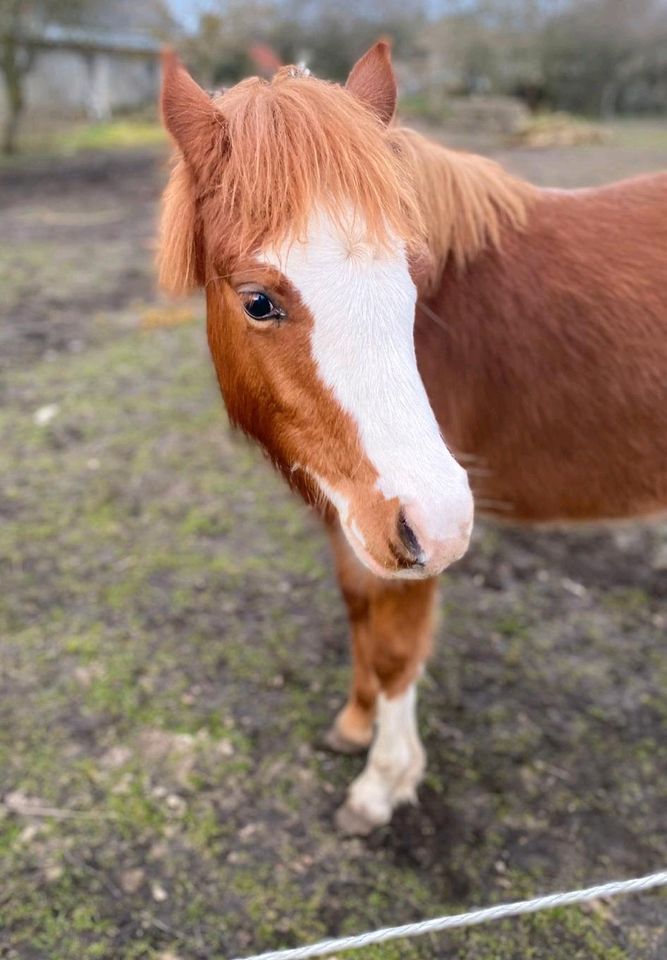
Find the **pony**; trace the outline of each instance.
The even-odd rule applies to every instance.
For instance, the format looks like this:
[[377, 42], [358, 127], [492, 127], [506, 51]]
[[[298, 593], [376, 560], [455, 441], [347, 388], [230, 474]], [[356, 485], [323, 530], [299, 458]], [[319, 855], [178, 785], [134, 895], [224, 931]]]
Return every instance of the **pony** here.
[[363, 834], [389, 821], [397, 805], [414, 800], [426, 763], [416, 723], [416, 685], [431, 647], [437, 576], [468, 548], [474, 512], [508, 521], [547, 524], [654, 516], [667, 508], [667, 174], [649, 175], [593, 190], [547, 191], [518, 180], [487, 158], [450, 151], [395, 123], [396, 85], [388, 44], [379, 41], [357, 62], [344, 86], [322, 81], [295, 67], [280, 68], [271, 81], [252, 77], [213, 97], [203, 92], [171, 51], [163, 59], [162, 115], [178, 157], [163, 197], [159, 249], [160, 282], [173, 293], [205, 288], [209, 347], [230, 420], [257, 441], [283, 476], [321, 515], [331, 538], [337, 574], [350, 622], [353, 669], [349, 696], [328, 734], [328, 744], [338, 751], [369, 751], [365, 769], [352, 783], [336, 820], [344, 831]]

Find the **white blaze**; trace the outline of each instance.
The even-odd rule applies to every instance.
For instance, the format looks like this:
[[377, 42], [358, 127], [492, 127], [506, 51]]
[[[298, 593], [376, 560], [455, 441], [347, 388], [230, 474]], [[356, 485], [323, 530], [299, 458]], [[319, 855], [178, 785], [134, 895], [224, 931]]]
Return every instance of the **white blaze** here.
[[338, 403], [356, 422], [364, 452], [377, 471], [379, 489], [387, 499], [398, 497], [403, 504], [416, 506], [427, 524], [429, 536], [437, 539], [459, 535], [461, 523], [471, 520], [471, 503], [466, 474], [447, 450], [418, 372], [413, 332], [417, 291], [411, 277], [404, 245], [397, 241], [389, 251], [373, 250], [364, 240], [363, 223], [351, 220], [344, 231], [323, 213], [312, 216], [306, 239], [263, 253], [262, 259], [279, 270], [289, 279], [313, 317], [312, 351], [322, 381], [331, 389]]

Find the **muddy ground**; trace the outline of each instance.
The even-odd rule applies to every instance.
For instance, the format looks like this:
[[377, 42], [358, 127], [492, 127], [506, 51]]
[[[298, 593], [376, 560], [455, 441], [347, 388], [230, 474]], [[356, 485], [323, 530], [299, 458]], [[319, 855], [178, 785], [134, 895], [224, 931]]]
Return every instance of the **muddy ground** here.
[[[1, 172], [0, 324], [0, 956], [25, 960], [105, 960], [221, 958], [667, 867], [667, 526], [547, 534], [479, 526], [470, 554], [443, 579], [438, 649], [422, 687], [420, 718], [430, 764], [418, 807], [401, 810], [392, 824], [366, 840], [339, 838], [332, 816], [363, 759], [337, 757], [321, 749], [321, 737], [345, 694], [348, 661], [345, 621], [320, 528], [245, 442], [229, 433], [208, 362], [199, 301], [177, 312], [155, 300], [150, 265], [155, 203], [163, 173], [159, 154], [100, 155]], [[663, 960], [667, 955], [667, 895], [657, 893], [368, 950], [364, 957], [481, 960]], [[531, 152], [492, 148], [512, 168], [538, 182], [574, 187], [667, 165], [666, 131], [633, 126], [608, 145]]]

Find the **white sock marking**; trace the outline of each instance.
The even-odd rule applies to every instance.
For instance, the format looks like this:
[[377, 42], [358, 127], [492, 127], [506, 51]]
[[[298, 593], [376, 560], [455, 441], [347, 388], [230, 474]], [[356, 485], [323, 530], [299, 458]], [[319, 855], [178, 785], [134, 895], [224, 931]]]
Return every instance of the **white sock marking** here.
[[422, 776], [424, 767], [424, 753], [418, 734], [416, 711], [416, 684], [412, 683], [400, 696], [389, 699], [383, 693], [378, 696], [377, 731], [364, 772], [351, 784], [348, 803], [355, 811], [371, 822], [379, 824], [388, 822], [392, 811], [399, 803], [414, 800], [416, 796], [416, 788]]

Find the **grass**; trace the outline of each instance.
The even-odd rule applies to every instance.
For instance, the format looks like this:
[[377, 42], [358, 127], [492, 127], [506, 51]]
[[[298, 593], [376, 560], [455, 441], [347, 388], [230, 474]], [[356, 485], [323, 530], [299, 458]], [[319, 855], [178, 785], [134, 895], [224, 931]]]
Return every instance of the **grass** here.
[[[115, 298], [129, 266], [149, 270], [147, 251], [131, 227], [148, 212], [136, 182], [125, 196], [110, 176], [111, 193], [91, 195], [123, 215], [113, 233], [102, 223], [73, 226], [73, 215], [93, 206], [83, 180], [68, 201], [36, 193], [8, 225], [0, 256], [8, 344], [32, 321], [34, 333], [58, 321], [58, 304], [71, 306], [64, 347], [5, 364], [0, 421], [0, 955], [12, 960], [214, 960], [645, 872], [667, 861], [667, 737], [664, 571], [652, 567], [667, 531], [540, 534], [479, 526], [472, 550], [444, 579], [438, 649], [420, 689], [420, 725], [430, 761], [419, 808], [399, 810], [393, 824], [364, 841], [336, 836], [333, 815], [363, 761], [321, 750], [322, 735], [345, 696], [348, 679], [347, 628], [321, 529], [248, 443], [228, 430], [208, 358], [200, 306], [170, 307]], [[667, 952], [664, 892], [369, 949], [359, 960], [663, 960]], [[30, 801], [55, 809], [59, 816], [30, 815]], [[52, 404], [54, 415], [40, 426], [34, 414]], [[91, 315], [83, 287], [95, 291]]]
[[[542, 110], [531, 117], [525, 129], [507, 139], [512, 142], [538, 146], [543, 149], [550, 146], [572, 146], [585, 147], [591, 145], [609, 144], [612, 149], [616, 147], [639, 152], [663, 152], [667, 158], [667, 122], [664, 117], [619, 117], [604, 122], [598, 117], [581, 116], [563, 111]], [[447, 98], [433, 99], [422, 93], [401, 96], [398, 112], [405, 118], [423, 121], [447, 132], [451, 117], [451, 111], [448, 107]]]
[[667, 121], [663, 118], [643, 118], [639, 119], [629, 118], [620, 118], [608, 123], [614, 145], [635, 150], [658, 151], [664, 151], [665, 160], [667, 161]]
[[[453, 632], [425, 687], [424, 727], [431, 757], [424, 809], [399, 816], [396, 826], [369, 844], [337, 840], [331, 825], [333, 807], [359, 765], [355, 758], [333, 758], [313, 747], [345, 691], [344, 620], [333, 584], [325, 571], [324, 547], [303, 510], [244, 442], [227, 434], [205, 360], [199, 323], [133, 334], [54, 364], [10, 374], [10, 401], [0, 415], [0, 459], [9, 510], [0, 532], [4, 590], [0, 602], [0, 631], [6, 642], [0, 760], [7, 788], [72, 814], [64, 820], [6, 815], [0, 821], [4, 939], [17, 957], [44, 956], [57, 960], [108, 958], [221, 957], [425, 916], [565, 885], [608, 875], [586, 852], [568, 869], [559, 852], [556, 823], [568, 807], [585, 815], [600, 786], [588, 773], [546, 795], [540, 786], [548, 756], [538, 718], [551, 698], [577, 695], [581, 676], [594, 688], [595, 711], [577, 713], [577, 738], [550, 761], [571, 770], [601, 749], [616, 776], [607, 793], [631, 827], [637, 790], [623, 790], [656, 776], [662, 749], [651, 736], [614, 745], [607, 742], [609, 674], [600, 674], [596, 652], [575, 658], [526, 663], [520, 648], [548, 651], [584, 626], [586, 610], [545, 630], [541, 596], [499, 595], [481, 620], [499, 647], [489, 661], [472, 652], [480, 615], [473, 616], [467, 577], [452, 580], [448, 603]], [[652, 955], [631, 947], [610, 913], [574, 909], [461, 933], [369, 949], [365, 955], [380, 960], [407, 958], [606, 960]], [[603, 609], [608, 625], [631, 622], [641, 635], [646, 594], [619, 588]], [[524, 861], [512, 838], [542, 835], [553, 854]], [[495, 532], [479, 551], [481, 565], [494, 564], [505, 545]], [[33, 424], [32, 413], [48, 400], [59, 412], [46, 428]], [[475, 708], [487, 677], [500, 695]], [[453, 741], [437, 732], [442, 721], [466, 731]], [[665, 841], [641, 828], [643, 846]], [[510, 844], [510, 870], [497, 873]]]
[[66, 155], [86, 150], [124, 150], [165, 144], [167, 139], [165, 131], [159, 123], [143, 120], [119, 119], [110, 122], [74, 127], [56, 134], [51, 142], [53, 151]]
[[155, 120], [138, 117], [120, 117], [107, 122], [92, 123], [80, 122], [44, 129], [23, 127], [19, 140], [19, 153], [13, 156], [0, 158], [3, 166], [15, 166], [42, 156], [61, 158], [67, 158], [83, 152], [135, 150], [162, 146], [167, 143], [167, 136], [161, 125]]

